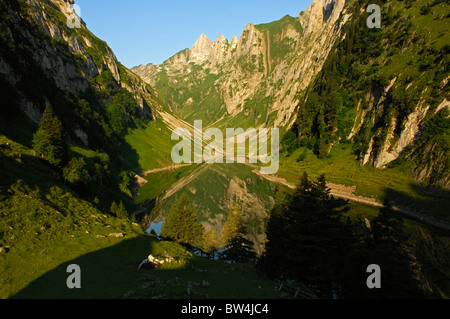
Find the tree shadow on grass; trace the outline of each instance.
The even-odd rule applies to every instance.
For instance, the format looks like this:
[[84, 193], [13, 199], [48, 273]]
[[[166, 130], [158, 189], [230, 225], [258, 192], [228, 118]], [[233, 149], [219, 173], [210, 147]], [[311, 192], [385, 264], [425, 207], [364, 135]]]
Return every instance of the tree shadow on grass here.
[[136, 149], [135, 149], [124, 139], [122, 139], [121, 143], [118, 149], [119, 153], [118, 155], [120, 159], [124, 166], [127, 170], [131, 170], [137, 172], [137, 173], [142, 171], [143, 170], [139, 162], [140, 157], [139, 156]]
[[[49, 188], [62, 182], [60, 175], [57, 170], [46, 161], [35, 156], [17, 153], [12, 153], [7, 156], [0, 151], [0, 186], [7, 191], [8, 188], [19, 180], [24, 181], [28, 186], [33, 187], [39, 186], [40, 191], [47, 192]], [[1, 147], [6, 147], [3, 144]]]
[[[248, 299], [273, 299], [278, 297], [273, 288], [273, 282], [257, 274], [252, 265], [243, 264], [230, 264], [194, 255], [190, 257], [187, 263], [172, 263], [164, 266], [160, 269], [138, 269], [141, 262], [151, 254], [161, 259], [168, 249], [181, 259], [185, 254], [183, 249], [180, 253], [177, 248], [170, 247], [171, 243], [158, 241], [155, 236], [142, 236], [124, 240], [112, 246], [87, 253], [62, 263], [53, 269], [46, 272], [10, 298], [15, 299], [123, 299], [121, 298], [178, 300], [191, 299], [227, 299], [231, 298]], [[81, 272], [81, 288], [67, 288], [67, 280], [72, 273], [67, 272], [67, 267], [72, 264], [79, 265]], [[31, 258], [23, 262], [34, 262]], [[108, 240], [108, 238], [98, 238], [98, 240]]]
[[[150, 271], [138, 269], [139, 263], [151, 253], [154, 240], [143, 237], [137, 237], [135, 238], [121, 241], [115, 245], [85, 254], [79, 257], [63, 263], [42, 275], [12, 297], [14, 299], [106, 299], [121, 298], [128, 292], [142, 285], [142, 280], [143, 274]], [[67, 267], [72, 264], [76, 264], [80, 267], [81, 277], [80, 275], [81, 288], [68, 288], [66, 281], [73, 272], [67, 272]], [[106, 238], [96, 238], [96, 240], [109, 240]], [[33, 262], [32, 258], [24, 262]]]
[[32, 147], [32, 141], [34, 132], [38, 129], [38, 125], [26, 116], [24, 115], [14, 106], [9, 105], [9, 106], [4, 108], [8, 111], [5, 114], [5, 110], [0, 111], [0, 134], [4, 135], [10, 139], [22, 144], [23, 145], [30, 148]]

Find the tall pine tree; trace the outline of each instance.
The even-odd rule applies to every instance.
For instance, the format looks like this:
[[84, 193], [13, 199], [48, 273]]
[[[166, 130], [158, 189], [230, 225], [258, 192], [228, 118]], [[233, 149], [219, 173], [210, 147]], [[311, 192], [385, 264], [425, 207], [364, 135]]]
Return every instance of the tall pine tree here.
[[278, 207], [279, 211], [273, 212], [269, 220], [267, 237], [268, 245], [260, 263], [261, 268], [274, 277], [293, 279], [317, 289], [323, 296], [330, 297], [339, 290], [340, 279], [347, 263], [352, 240], [351, 230], [343, 218], [343, 214], [348, 210], [347, 201], [335, 198], [330, 194], [330, 190], [326, 185], [324, 176], [319, 177], [316, 182], [310, 181], [305, 173], [301, 179], [289, 203]]
[[220, 242], [219, 237], [217, 233], [213, 227], [212, 229], [207, 232], [206, 231], [203, 235], [202, 242], [202, 246], [201, 248], [202, 252], [206, 253], [209, 257], [214, 259], [216, 257], [216, 253], [220, 250]]
[[49, 105], [47, 105], [40, 122], [38, 130], [33, 136], [33, 148], [49, 161], [49, 163], [57, 167], [63, 167], [67, 160], [68, 156], [62, 124], [60, 120], [54, 115]]
[[204, 231], [204, 227], [199, 222], [197, 213], [195, 207], [193, 207], [191, 198], [185, 193], [183, 193], [180, 198], [175, 201], [165, 219], [162, 229], [161, 236], [167, 238], [169, 238], [176, 242], [188, 244], [192, 246], [198, 245], [201, 241]]
[[283, 264], [278, 261], [284, 257], [284, 248], [289, 244], [285, 241], [288, 240], [285, 232], [285, 228], [288, 222], [284, 220], [284, 213], [288, 206], [290, 201], [288, 194], [283, 192], [281, 188], [276, 193], [274, 206], [270, 212], [266, 227], [266, 236], [267, 240], [265, 246], [265, 252], [258, 262], [257, 266], [263, 270], [269, 277], [276, 278], [282, 273]]
[[253, 243], [245, 237], [247, 235], [244, 227], [241, 227], [237, 236], [233, 237], [230, 242], [226, 245], [224, 249], [220, 254], [219, 258], [233, 263], [250, 263], [256, 260], [256, 254], [253, 248]]
[[235, 201], [231, 208], [228, 215], [227, 219], [223, 226], [221, 234], [221, 239], [222, 245], [227, 246], [234, 238], [238, 236], [242, 226], [244, 223], [244, 219], [242, 215], [242, 211]]
[[128, 213], [122, 201], [120, 201], [118, 206], [117, 207], [116, 212], [116, 216], [121, 219], [128, 219]]

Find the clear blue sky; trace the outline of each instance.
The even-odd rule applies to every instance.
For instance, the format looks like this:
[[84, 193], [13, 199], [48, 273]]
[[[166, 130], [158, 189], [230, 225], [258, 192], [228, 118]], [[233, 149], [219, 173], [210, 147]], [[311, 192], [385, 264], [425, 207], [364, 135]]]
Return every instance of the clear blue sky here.
[[80, 6], [82, 19], [86, 22], [88, 28], [98, 37], [108, 43], [115, 53], [119, 61], [129, 68], [142, 64], [152, 63], [160, 64], [181, 50], [192, 47], [199, 36], [204, 32], [212, 42], [222, 34], [229, 40], [235, 35], [240, 36], [246, 24], [251, 23], [257, 24], [271, 22], [280, 19], [287, 14], [296, 16], [313, 2], [310, 0], [216, 0], [212, 1], [200, 0], [174, 0], [164, 1], [142, 0], [76, 0], [76, 4]]

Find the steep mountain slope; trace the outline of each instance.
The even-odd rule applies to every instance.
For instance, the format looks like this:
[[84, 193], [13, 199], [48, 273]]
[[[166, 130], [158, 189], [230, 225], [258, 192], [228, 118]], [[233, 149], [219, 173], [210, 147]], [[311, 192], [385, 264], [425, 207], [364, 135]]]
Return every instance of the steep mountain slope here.
[[[131, 117], [152, 119], [152, 108], [162, 108], [151, 88], [118, 62], [114, 54], [107, 44], [93, 35], [86, 27], [83, 20], [79, 28], [67, 26], [73, 12], [69, 7], [73, 1], [54, 0], [31, 1], [1, 1], [2, 8], [0, 69], [3, 103], [2, 112], [6, 117], [11, 114], [24, 113], [37, 124], [47, 103], [51, 106], [55, 114], [59, 116], [71, 138], [93, 148], [102, 148], [107, 144], [102, 137], [108, 138], [123, 135], [118, 124], [126, 125]], [[116, 110], [119, 115], [115, 117], [107, 109], [115, 99], [129, 99], [130, 108], [123, 110]]]
[[449, 112], [450, 108], [448, 83], [450, 70], [448, 21], [449, 3], [444, 1], [389, 1], [381, 3], [382, 25], [381, 29], [369, 29], [366, 25], [368, 14], [360, 9], [369, 6], [369, 1], [349, 2], [347, 7], [353, 19], [344, 26], [322, 70], [308, 88], [298, 107], [298, 118], [292, 131], [297, 138], [296, 142], [311, 148], [320, 159], [327, 156], [333, 146], [339, 143], [350, 143], [361, 165], [371, 164], [378, 169], [400, 164], [402, 160], [412, 160], [415, 165], [414, 171], [417, 180], [426, 184], [450, 187], [450, 176], [448, 151], [450, 147], [449, 132]]
[[298, 93], [305, 89], [324, 63], [338, 33], [349, 17], [344, 8], [344, 0], [326, 1], [316, 1], [297, 17], [286, 16], [278, 21], [260, 25], [248, 24], [240, 37], [234, 36], [230, 41], [221, 35], [214, 43], [203, 33], [191, 49], [185, 49], [158, 66], [153, 65], [139, 66], [131, 70], [137, 74], [156, 89], [160, 97], [177, 115], [191, 122], [195, 119], [202, 119], [206, 125], [216, 122], [215, 126], [236, 125], [251, 127], [262, 125], [290, 126], [295, 119], [295, 108], [299, 100]]

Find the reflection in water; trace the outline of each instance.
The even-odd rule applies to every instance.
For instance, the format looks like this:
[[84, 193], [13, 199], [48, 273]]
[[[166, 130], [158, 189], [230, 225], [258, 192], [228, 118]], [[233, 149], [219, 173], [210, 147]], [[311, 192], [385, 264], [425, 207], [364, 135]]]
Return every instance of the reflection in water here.
[[165, 217], [174, 201], [185, 191], [197, 208], [199, 219], [205, 228], [206, 233], [213, 228], [220, 235], [231, 207], [237, 202], [247, 223], [248, 237], [255, 245], [255, 250], [260, 255], [265, 241], [265, 222], [274, 203], [275, 190], [270, 182], [251, 171], [255, 168], [244, 164], [205, 164], [197, 167], [188, 175], [181, 178], [155, 200], [155, 204], [149, 215], [143, 220], [143, 224], [148, 226], [149, 233], [153, 228], [158, 235]]

